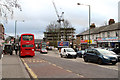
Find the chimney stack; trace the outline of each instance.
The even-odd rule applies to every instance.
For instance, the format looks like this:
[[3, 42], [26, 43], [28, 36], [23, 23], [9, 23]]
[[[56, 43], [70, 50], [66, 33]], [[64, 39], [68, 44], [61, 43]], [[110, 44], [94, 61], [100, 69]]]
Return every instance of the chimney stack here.
[[90, 26], [90, 29], [92, 29], [96, 27], [94, 23], [93, 22]]
[[114, 24], [115, 23], [114, 19], [110, 19], [109, 21], [109, 25]]

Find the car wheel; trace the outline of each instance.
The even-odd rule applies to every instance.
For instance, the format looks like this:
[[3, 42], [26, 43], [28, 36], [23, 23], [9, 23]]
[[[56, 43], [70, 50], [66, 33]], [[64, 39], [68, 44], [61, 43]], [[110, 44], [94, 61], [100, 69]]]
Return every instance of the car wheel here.
[[64, 55], [60, 54], [61, 58], [63, 58], [63, 56]]
[[12, 52], [10, 52], [10, 55], [12, 55]]
[[116, 63], [117, 62], [112, 62], [112, 65], [115, 65]]
[[84, 61], [87, 62], [88, 62], [88, 61], [87, 57], [84, 57]]
[[76, 59], [77, 56], [72, 57], [75, 59]]
[[103, 64], [103, 63], [102, 59], [98, 59], [98, 64], [101, 64], [99, 65]]

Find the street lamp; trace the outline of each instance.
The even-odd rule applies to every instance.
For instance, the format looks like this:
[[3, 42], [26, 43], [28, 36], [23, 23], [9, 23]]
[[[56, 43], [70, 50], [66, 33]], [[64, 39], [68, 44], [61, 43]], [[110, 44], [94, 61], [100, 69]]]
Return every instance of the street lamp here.
[[91, 16], [90, 12], [91, 14], [91, 10], [90, 5], [88, 5], [77, 3], [77, 5], [84, 5], [89, 7], [89, 48], [90, 46], [90, 28], [91, 18], [90, 14]]
[[[17, 21], [19, 20], [15, 20], [15, 44], [16, 42], [16, 33]], [[24, 22], [24, 20], [21, 21]]]

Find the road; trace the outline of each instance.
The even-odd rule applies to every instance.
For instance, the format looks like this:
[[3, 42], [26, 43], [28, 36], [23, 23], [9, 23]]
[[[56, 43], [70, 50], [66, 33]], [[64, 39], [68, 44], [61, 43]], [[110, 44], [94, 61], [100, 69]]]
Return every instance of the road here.
[[33, 57], [27, 57], [21, 58], [25, 65], [32, 76], [32, 77], [37, 78], [118, 78], [118, 64], [120, 63], [118, 63], [115, 65], [108, 64], [104, 65], [99, 65], [95, 63], [93, 63], [87, 62], [89, 63], [84, 62], [82, 58], [73, 59], [67, 58], [61, 58], [57, 52], [58, 51], [49, 51], [48, 54], [41, 54], [40, 52], [36, 52], [36, 55]]

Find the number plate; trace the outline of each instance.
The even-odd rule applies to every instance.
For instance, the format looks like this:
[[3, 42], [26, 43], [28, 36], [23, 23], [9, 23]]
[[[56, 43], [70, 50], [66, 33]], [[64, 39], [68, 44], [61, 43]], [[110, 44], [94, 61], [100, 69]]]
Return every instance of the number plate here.
[[112, 61], [116, 61], [114, 58]]

